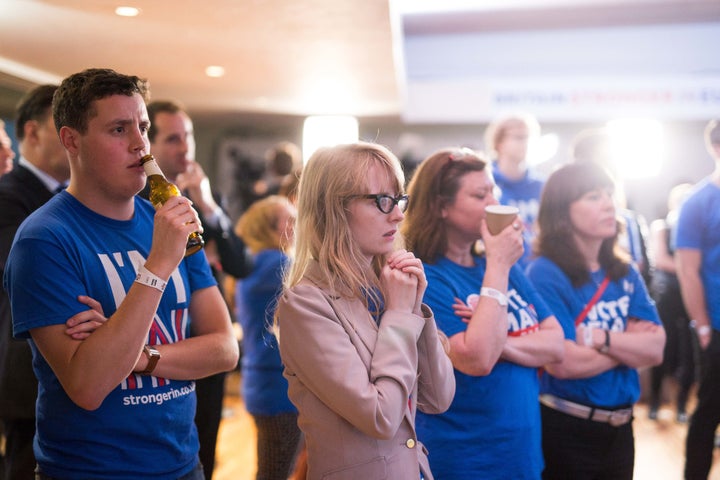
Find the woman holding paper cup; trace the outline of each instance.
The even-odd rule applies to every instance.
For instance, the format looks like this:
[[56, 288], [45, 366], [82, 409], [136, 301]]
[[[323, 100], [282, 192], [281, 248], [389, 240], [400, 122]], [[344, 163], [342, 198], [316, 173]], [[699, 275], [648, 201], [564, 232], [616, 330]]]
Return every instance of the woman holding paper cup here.
[[546, 467], [543, 477], [548, 479], [567, 478], [577, 479], [588, 478], [629, 479], [633, 478], [634, 452], [632, 405], [640, 398], [640, 387], [637, 369], [659, 364], [662, 360], [665, 335], [656, 310], [638, 270], [617, 245], [618, 223], [613, 194], [613, 180], [602, 167], [591, 163], [566, 165], [553, 173], [544, 187], [538, 218], [539, 230], [535, 250], [540, 256], [528, 266], [528, 275], [557, 316], [565, 335], [565, 356], [562, 362], [547, 366], [541, 380], [541, 408], [544, 452]]
[[486, 207], [496, 206], [495, 187], [490, 166], [479, 154], [468, 149], [444, 149], [433, 154], [420, 164], [409, 187], [410, 203], [402, 229], [409, 249], [423, 261], [428, 283], [423, 300], [434, 310], [437, 325], [449, 338], [457, 392], [448, 411], [439, 415], [417, 415], [418, 434], [428, 446], [430, 465], [437, 479], [539, 479], [543, 468], [537, 368], [562, 359], [563, 351], [562, 331], [558, 323], [516, 263], [523, 253], [522, 225], [517, 216], [511, 217], [510, 223], [494, 235], [490, 231]]

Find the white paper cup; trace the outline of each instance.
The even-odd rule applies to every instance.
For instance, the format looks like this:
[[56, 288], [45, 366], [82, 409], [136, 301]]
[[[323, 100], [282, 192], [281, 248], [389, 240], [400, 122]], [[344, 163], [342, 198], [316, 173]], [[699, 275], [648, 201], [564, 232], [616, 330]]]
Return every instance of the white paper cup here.
[[518, 207], [503, 205], [490, 205], [485, 207], [486, 217], [486, 221], [488, 229], [492, 235], [496, 235], [509, 225], [515, 221], [519, 212]]

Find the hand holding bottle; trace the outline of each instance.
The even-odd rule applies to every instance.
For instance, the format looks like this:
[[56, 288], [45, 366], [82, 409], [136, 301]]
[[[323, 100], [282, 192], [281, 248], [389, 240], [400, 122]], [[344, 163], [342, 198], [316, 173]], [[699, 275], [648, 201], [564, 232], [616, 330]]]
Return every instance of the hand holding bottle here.
[[[144, 169], [148, 178], [148, 183], [150, 188], [149, 199], [157, 211], [170, 199], [176, 197], [180, 197], [181, 193], [177, 186], [167, 180], [157, 164], [152, 154], [146, 154], [139, 160]], [[198, 251], [204, 246], [204, 242], [198, 231], [192, 231], [189, 235], [187, 241], [186, 255], [190, 255]], [[197, 215], [195, 212], [195, 217], [197, 221]]]
[[[192, 207], [192, 202], [184, 197], [171, 197], [157, 210], [154, 219], [152, 244], [147, 263], [152, 272], [166, 279], [187, 253], [187, 239], [190, 234], [203, 231], [197, 212]], [[153, 265], [156, 269], [150, 268], [149, 264]]]

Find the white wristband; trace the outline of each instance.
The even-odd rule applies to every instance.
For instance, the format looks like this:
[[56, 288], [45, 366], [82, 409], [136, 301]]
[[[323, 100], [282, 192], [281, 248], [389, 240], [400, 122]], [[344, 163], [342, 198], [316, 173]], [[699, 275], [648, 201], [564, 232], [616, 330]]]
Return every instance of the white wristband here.
[[489, 297], [494, 299], [498, 302], [500, 306], [505, 307], [508, 305], [508, 301], [507, 296], [498, 290], [493, 288], [487, 287], [482, 287], [480, 290], [480, 295], [483, 296]]
[[696, 330], [697, 334], [701, 336], [703, 336], [707, 335], [711, 333], [712, 329], [709, 325], [706, 325], [698, 326], [696, 320], [691, 320], [689, 324], [692, 329]]
[[167, 284], [167, 282], [148, 270], [143, 264], [138, 267], [138, 272], [135, 281], [137, 283], [151, 287], [163, 292]]

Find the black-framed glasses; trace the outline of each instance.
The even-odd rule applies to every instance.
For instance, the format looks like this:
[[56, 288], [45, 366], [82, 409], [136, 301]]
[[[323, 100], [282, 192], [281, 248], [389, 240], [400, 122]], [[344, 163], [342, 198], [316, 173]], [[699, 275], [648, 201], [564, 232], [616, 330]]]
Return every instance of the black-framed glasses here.
[[401, 194], [395, 197], [385, 194], [368, 194], [364, 195], [354, 195], [353, 198], [360, 198], [373, 199], [378, 209], [385, 214], [390, 214], [396, 205], [399, 207], [400, 211], [404, 213], [408, 207], [409, 197], [407, 194]]

